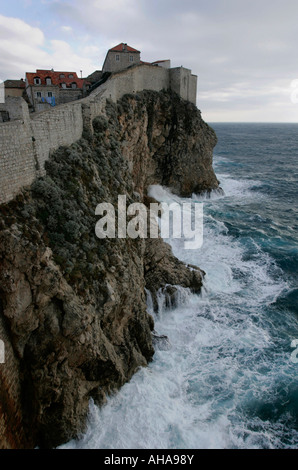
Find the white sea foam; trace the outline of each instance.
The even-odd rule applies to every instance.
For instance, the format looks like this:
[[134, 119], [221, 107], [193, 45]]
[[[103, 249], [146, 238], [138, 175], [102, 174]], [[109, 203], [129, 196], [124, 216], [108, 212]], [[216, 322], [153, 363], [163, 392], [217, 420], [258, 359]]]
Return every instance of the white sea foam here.
[[[159, 312], [156, 316], [153, 311], [153, 301], [147, 291], [148, 310], [155, 316], [155, 327], [159, 334], [167, 335], [172, 347], [167, 350], [157, 350], [153, 362], [146, 368], [141, 369], [116, 395], [108, 398], [107, 404], [100, 409], [91, 401], [90, 406], [89, 425], [86, 433], [78, 440], [69, 442], [64, 448], [144, 449], [253, 448], [277, 448], [284, 439], [282, 422], [278, 420], [270, 422], [262, 419], [255, 413], [262, 403], [272, 403], [278, 394], [278, 389], [291, 364], [284, 352], [277, 349], [270, 320], [262, 312], [279, 294], [286, 286], [271, 258], [263, 252], [253, 241], [250, 245], [252, 256], [246, 256], [245, 247], [236, 239], [230, 236], [226, 225], [209, 213], [207, 208], [204, 227], [204, 243], [202, 249], [195, 251], [184, 251], [182, 240], [170, 240], [174, 254], [187, 263], [196, 264], [206, 272], [202, 294], [197, 296], [182, 288], [177, 289], [177, 306], [170, 310], [165, 310], [165, 295], [161, 290], [158, 294]], [[224, 187], [226, 195], [219, 198], [237, 197], [249, 193], [249, 183], [231, 181], [226, 177]], [[169, 202], [180, 200], [164, 187], [151, 187], [150, 194], [158, 200]], [[298, 436], [293, 430], [288, 439], [288, 447], [294, 446]], [[209, 199], [209, 204], [217, 204], [217, 197]]]

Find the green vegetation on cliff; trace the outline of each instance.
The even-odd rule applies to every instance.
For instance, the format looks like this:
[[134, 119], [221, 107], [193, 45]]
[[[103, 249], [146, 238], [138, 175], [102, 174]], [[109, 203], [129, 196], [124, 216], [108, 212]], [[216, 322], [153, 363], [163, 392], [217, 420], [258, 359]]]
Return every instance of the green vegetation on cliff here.
[[[197, 108], [172, 93], [143, 92], [136, 96], [126, 95], [116, 104], [107, 101], [106, 113], [93, 121], [94, 134], [85, 132], [82, 139], [71, 146], [59, 148], [46, 163], [46, 176], [37, 180], [14, 200], [0, 207], [0, 333], [10, 338], [9, 359], [1, 371], [2, 377], [8, 379], [12, 373], [17, 377], [18, 392], [13, 391], [7, 379], [0, 382], [0, 393], [7, 398], [3, 416], [1, 442], [7, 442], [8, 430], [14, 420], [13, 412], [16, 408], [20, 417], [18, 426], [25, 431], [9, 445], [16, 448], [33, 446], [54, 447], [68, 440], [84, 429], [90, 396], [101, 405], [107, 395], [121, 387], [140, 366], [146, 366], [155, 353], [152, 344], [153, 319], [146, 310], [145, 286], [155, 296], [158, 289], [179, 284], [196, 292], [200, 291], [203, 273], [198, 269], [189, 269], [174, 257], [169, 246], [160, 239], [154, 240], [111, 239], [99, 240], [95, 234], [95, 207], [102, 202], [109, 202], [116, 208], [119, 194], [127, 196], [127, 204], [134, 202], [146, 202], [147, 187], [151, 184], [166, 184], [175, 192], [184, 195], [216, 188], [218, 183], [212, 168], [212, 150], [216, 142], [215, 134], [202, 120]], [[170, 297], [176, 289], [167, 287]]]

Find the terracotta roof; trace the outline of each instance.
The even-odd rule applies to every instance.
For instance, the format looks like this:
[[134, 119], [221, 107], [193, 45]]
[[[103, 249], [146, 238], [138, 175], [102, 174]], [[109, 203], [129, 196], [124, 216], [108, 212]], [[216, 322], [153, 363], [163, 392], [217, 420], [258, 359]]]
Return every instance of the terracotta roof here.
[[25, 88], [25, 81], [23, 80], [11, 80], [9, 79], [4, 81], [5, 88]]
[[[78, 88], [83, 88], [84, 79], [78, 78], [76, 72], [67, 71], [69, 72], [61, 71], [45, 70], [37, 69], [35, 73], [27, 72], [26, 77], [28, 85], [34, 85], [34, 78], [38, 76], [41, 80], [41, 85], [46, 85], [46, 78], [51, 78], [52, 85], [60, 86], [64, 82], [69, 88], [72, 83], [76, 83]], [[73, 77], [69, 77], [70, 74]]]
[[[124, 43], [120, 43], [120, 44], [108, 50], [110, 51], [119, 52], [123, 52], [124, 50], [128, 52], [139, 53], [141, 52], [131, 47]], [[126, 49], [123, 48], [125, 47]]]

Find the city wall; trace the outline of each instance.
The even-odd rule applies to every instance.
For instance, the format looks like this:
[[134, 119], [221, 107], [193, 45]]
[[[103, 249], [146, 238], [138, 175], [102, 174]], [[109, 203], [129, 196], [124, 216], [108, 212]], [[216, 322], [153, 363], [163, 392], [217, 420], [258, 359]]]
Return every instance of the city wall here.
[[160, 66], [140, 65], [112, 75], [110, 79], [99, 87], [86, 98], [57, 106], [45, 111], [29, 114], [28, 107], [25, 101], [19, 97], [8, 97], [5, 104], [11, 120], [7, 122], [0, 123], [0, 204], [10, 201], [22, 188], [32, 183], [34, 179], [45, 174], [44, 165], [50, 154], [61, 146], [68, 146], [81, 138], [84, 129], [92, 130], [92, 120], [103, 112], [107, 98], [115, 102], [125, 94], [133, 94], [145, 90], [160, 91], [164, 89], [171, 89], [176, 92], [184, 99], [196, 103], [196, 91], [197, 77], [191, 74], [190, 70], [182, 68], [167, 69]]

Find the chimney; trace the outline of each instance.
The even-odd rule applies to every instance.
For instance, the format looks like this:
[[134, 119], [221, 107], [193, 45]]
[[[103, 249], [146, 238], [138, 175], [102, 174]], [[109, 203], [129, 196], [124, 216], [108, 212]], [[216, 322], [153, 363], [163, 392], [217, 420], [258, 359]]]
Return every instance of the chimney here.
[[127, 43], [123, 43], [123, 51], [127, 52]]

